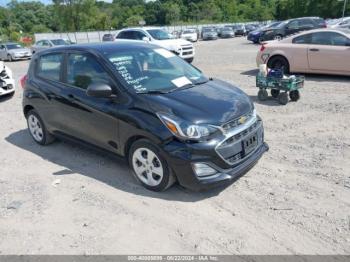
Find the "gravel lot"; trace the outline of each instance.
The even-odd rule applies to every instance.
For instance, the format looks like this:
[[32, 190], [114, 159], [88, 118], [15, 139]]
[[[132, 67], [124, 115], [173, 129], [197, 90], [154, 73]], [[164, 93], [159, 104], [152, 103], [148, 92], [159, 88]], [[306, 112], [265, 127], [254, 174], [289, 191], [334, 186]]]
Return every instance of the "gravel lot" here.
[[[264, 121], [267, 142], [271, 149], [252, 170], [235, 183], [227, 187], [200, 193], [188, 192], [176, 186], [163, 193], [148, 192], [135, 181], [125, 162], [69, 143], [57, 142], [45, 148], [35, 144], [27, 132], [21, 106], [22, 93], [19, 86], [13, 98], [2, 98], [0, 104], [1, 123], [0, 130], [0, 254], [196, 254], [200, 253], [213, 254], [350, 254], [350, 78], [309, 75], [300, 101], [283, 106], [271, 99], [263, 103], [256, 100], [257, 89], [255, 85], [255, 58], [258, 47], [249, 43], [242, 38], [197, 43], [195, 64], [209, 76], [220, 78], [237, 85], [250, 95]], [[17, 80], [27, 71], [28, 61], [6, 63], [13, 70]]]

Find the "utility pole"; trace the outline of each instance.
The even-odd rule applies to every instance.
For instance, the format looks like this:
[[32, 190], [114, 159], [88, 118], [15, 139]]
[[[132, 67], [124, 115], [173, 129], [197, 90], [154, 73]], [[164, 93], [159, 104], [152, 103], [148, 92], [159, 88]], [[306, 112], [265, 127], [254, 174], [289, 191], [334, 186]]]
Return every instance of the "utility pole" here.
[[343, 17], [343, 20], [345, 16], [345, 12], [347, 4], [347, 0], [344, 0], [343, 13], [342, 19]]

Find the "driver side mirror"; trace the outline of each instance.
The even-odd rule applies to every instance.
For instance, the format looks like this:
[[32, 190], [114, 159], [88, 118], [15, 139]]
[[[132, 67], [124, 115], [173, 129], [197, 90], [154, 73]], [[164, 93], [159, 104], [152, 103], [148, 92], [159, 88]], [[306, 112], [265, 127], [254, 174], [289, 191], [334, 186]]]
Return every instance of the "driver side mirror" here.
[[89, 85], [86, 92], [88, 96], [100, 98], [106, 98], [111, 96], [112, 94], [112, 89], [109, 85], [102, 83], [93, 83]]
[[151, 41], [152, 40], [148, 37], [144, 36], [142, 39], [142, 41], [147, 42], [147, 43]]

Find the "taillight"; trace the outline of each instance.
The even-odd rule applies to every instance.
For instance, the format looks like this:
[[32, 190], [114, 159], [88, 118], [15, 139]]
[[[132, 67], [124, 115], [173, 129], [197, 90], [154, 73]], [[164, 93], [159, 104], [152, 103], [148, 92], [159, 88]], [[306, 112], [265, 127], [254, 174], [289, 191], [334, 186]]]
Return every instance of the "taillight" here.
[[262, 52], [266, 49], [265, 45], [267, 44], [262, 44], [260, 50], [260, 52]]
[[24, 75], [20, 80], [21, 87], [24, 89], [27, 81], [28, 80], [28, 76], [26, 75]]

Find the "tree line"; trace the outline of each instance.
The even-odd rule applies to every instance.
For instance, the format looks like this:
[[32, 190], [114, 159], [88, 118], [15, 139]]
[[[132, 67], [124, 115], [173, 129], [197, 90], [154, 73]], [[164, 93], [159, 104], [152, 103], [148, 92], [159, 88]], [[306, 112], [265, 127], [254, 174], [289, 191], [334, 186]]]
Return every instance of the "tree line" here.
[[[251, 21], [282, 20], [290, 18], [305, 16], [319, 16], [325, 18], [336, 18], [342, 15], [343, 2], [334, 0], [213, 0], [115, 0], [111, 3], [93, 0], [52, 0], [52, 4], [45, 5], [38, 1], [26, 2], [12, 0], [6, 7], [0, 7], [0, 34], [1, 40], [17, 40], [24, 35], [30, 35], [35, 33], [54, 32], [105, 30], [118, 29], [123, 27], [139, 25], [139, 21], [144, 21], [148, 25], [157, 25], [215, 23], [229, 23]], [[350, 5], [347, 5], [347, 13], [350, 14]]]

